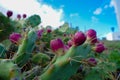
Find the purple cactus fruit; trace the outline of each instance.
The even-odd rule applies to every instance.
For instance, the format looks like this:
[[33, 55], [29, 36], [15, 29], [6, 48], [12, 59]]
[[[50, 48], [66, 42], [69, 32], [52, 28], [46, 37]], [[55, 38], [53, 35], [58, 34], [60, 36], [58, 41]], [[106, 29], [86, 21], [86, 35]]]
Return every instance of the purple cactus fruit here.
[[64, 37], [68, 36], [66, 35], [68, 34], [63, 34]]
[[47, 33], [51, 33], [52, 30], [51, 29], [47, 29]]
[[21, 15], [19, 14], [18, 13], [17, 18], [20, 20], [21, 19]]
[[73, 41], [71, 40], [70, 39], [67, 43], [67, 44], [70, 48], [73, 44]]
[[96, 31], [92, 29], [90, 29], [86, 32], [87, 40], [90, 44], [95, 44], [98, 40], [96, 35]]
[[9, 38], [11, 42], [16, 44], [19, 43], [20, 38], [22, 37], [21, 34], [17, 33], [14, 33], [10, 34]]
[[64, 44], [61, 39], [58, 38], [50, 41], [50, 46], [53, 52], [55, 52], [59, 50], [60, 49], [64, 49]]
[[6, 13], [8, 18], [12, 16], [13, 14], [13, 12], [9, 10], [8, 9], [7, 13]]
[[97, 43], [93, 49], [94, 51], [98, 53], [102, 53], [105, 49], [105, 48], [104, 44], [100, 43]]
[[41, 29], [37, 31], [37, 35], [39, 39], [42, 35], [42, 34], [44, 31], [45, 30]]
[[96, 31], [92, 29], [90, 29], [86, 32], [86, 36], [89, 38], [94, 38], [92, 37], [96, 36]]
[[88, 65], [89, 63], [92, 67], [93, 66], [97, 65], [97, 60], [96, 62], [95, 58], [89, 58], [88, 61]]
[[86, 39], [86, 37], [84, 33], [82, 32], [76, 32], [74, 36], [73, 37], [72, 42], [73, 40], [73, 45], [78, 46], [84, 43]]
[[93, 44], [94, 44], [98, 42], [98, 40], [96, 36], [93, 37], [88, 39], [92, 45]]
[[23, 14], [23, 18], [26, 18], [28, 16], [25, 14]]

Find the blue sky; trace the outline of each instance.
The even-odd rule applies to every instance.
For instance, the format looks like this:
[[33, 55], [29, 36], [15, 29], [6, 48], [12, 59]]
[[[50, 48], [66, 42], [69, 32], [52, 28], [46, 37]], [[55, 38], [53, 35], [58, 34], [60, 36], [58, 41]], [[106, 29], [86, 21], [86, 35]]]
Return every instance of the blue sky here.
[[60, 8], [62, 6], [64, 13], [64, 15], [63, 20], [68, 21], [66, 22], [72, 23], [73, 27], [78, 26], [79, 26], [79, 29], [82, 30], [91, 28], [95, 29], [98, 33], [98, 36], [103, 36], [107, 33], [111, 31], [111, 27], [115, 27], [116, 32], [118, 29], [116, 18], [115, 10], [113, 6], [112, 8], [111, 1], [112, 0], [44, 0], [43, 2], [47, 4], [51, 5], [55, 8]]
[[[33, 14], [34, 13], [40, 14], [41, 17], [43, 21], [43, 25], [46, 24], [58, 27], [59, 25], [65, 23], [63, 22], [67, 22], [69, 23], [74, 27], [79, 26], [79, 29], [83, 31], [88, 29], [92, 28], [96, 30], [98, 34], [98, 38], [99, 37], [105, 36], [107, 33], [111, 32], [111, 27], [115, 27], [115, 31], [118, 31], [118, 27], [117, 23], [116, 14], [112, 0], [19, 0], [15, 1], [16, 0], [11, 0], [12, 1], [11, 3], [10, 0], [5, 0], [1, 0], [0, 3], [0, 9], [2, 12], [6, 12], [2, 9], [6, 9], [6, 10], [10, 9], [14, 11], [17, 15], [17, 12], [22, 14], [23, 13], [25, 12], [26, 13], [29, 15]], [[20, 5], [18, 4], [22, 4], [22, 6]], [[14, 6], [13, 4], [14, 3]]]

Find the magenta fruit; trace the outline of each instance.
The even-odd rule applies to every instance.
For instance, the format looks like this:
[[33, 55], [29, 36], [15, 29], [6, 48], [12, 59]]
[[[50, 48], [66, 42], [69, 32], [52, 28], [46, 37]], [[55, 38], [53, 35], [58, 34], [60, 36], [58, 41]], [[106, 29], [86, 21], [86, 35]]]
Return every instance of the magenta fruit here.
[[21, 34], [17, 33], [14, 33], [10, 34], [9, 38], [11, 42], [16, 44], [19, 43], [20, 38], [22, 37]]
[[64, 44], [61, 39], [57, 38], [58, 39], [51, 40], [50, 45], [51, 48], [53, 52], [55, 52], [59, 50], [60, 49], [64, 49]]
[[8, 18], [12, 16], [13, 14], [13, 12], [9, 10], [8, 9], [7, 13], [6, 13]]
[[86, 39], [86, 37], [84, 33], [82, 32], [76, 32], [75, 35], [74, 35], [72, 40], [74, 45], [77, 46], [78, 46], [84, 43]]

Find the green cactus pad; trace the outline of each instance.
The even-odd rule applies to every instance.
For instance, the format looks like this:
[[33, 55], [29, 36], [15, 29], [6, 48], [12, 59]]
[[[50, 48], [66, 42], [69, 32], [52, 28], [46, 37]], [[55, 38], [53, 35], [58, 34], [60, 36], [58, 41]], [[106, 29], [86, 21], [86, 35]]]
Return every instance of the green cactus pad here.
[[15, 79], [22, 80], [20, 69], [18, 68], [16, 64], [15, 64], [10, 60], [4, 59], [0, 59], [0, 80], [10, 80]]
[[47, 63], [48, 65], [48, 63], [50, 59], [51, 58], [47, 55], [42, 53], [39, 53], [35, 54], [32, 58], [32, 62], [36, 64], [40, 64], [41, 66], [45, 66]]
[[64, 33], [65, 32], [68, 30], [69, 26], [69, 24], [67, 22], [65, 23], [60, 27], [62, 28], [59, 28], [59, 31]]
[[17, 53], [13, 58], [13, 61], [21, 67], [27, 63], [25, 62], [29, 62], [27, 61], [31, 58], [29, 57], [32, 56], [32, 52], [35, 46], [35, 42], [37, 38], [37, 35], [35, 31], [34, 30], [30, 30], [32, 31], [29, 31], [27, 35], [24, 39], [22, 43], [19, 47]]
[[27, 18], [25, 22], [26, 22], [25, 25], [30, 25], [31, 27], [35, 27], [39, 25], [41, 22], [41, 17], [38, 15], [34, 15], [30, 16], [29, 18]]
[[55, 62], [49, 66], [49, 67], [39, 78], [39, 80], [54, 80], [52, 79], [57, 80], [69, 80], [70, 77], [74, 74], [75, 74], [79, 67], [81, 63], [80, 62], [81, 60], [86, 58], [87, 56], [87, 55], [91, 49], [92, 48], [88, 45], [81, 45], [83, 46], [76, 47], [72, 46], [67, 53], [63, 56], [61, 56], [57, 57]]
[[0, 58], [5, 58], [6, 56], [6, 47], [5, 49], [4, 45], [0, 44]]

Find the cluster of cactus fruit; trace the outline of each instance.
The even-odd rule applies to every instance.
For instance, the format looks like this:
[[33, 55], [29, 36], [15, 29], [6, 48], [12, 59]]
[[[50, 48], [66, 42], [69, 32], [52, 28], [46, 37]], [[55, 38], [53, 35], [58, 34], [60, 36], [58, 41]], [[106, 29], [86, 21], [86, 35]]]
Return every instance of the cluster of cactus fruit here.
[[[12, 45], [16, 47], [17, 47], [15, 51], [13, 50], [9, 51], [1, 43], [0, 48], [0, 80], [71, 80], [73, 75], [76, 74], [81, 66], [83, 67], [87, 65], [88, 67], [92, 68], [96, 66], [101, 63], [96, 56], [98, 56], [106, 49], [103, 43], [97, 39], [97, 34], [95, 30], [91, 29], [85, 32], [80, 31], [76, 31], [75, 34], [64, 34], [66, 33], [58, 30], [59, 28], [55, 30], [53, 30], [49, 27], [45, 28], [42, 27], [41, 29], [35, 28], [41, 23], [41, 19], [38, 15], [34, 15], [26, 19], [24, 24], [25, 25], [21, 25], [21, 33], [18, 33], [14, 31], [9, 33], [9, 39]], [[4, 27], [5, 29], [9, 26], [9, 28], [13, 26], [7, 25], [8, 23], [9, 22], [4, 22]], [[8, 17], [11, 17], [13, 13], [11, 12], [7, 12], [7, 16], [9, 20], [10, 18]], [[104, 80], [102, 76], [99, 80]], [[21, 18], [19, 14], [18, 19], [20, 19]], [[13, 55], [9, 59], [8, 56]], [[0, 23], [0, 28], [2, 24], [3, 23]], [[24, 15], [24, 18], [26, 18], [26, 15]], [[24, 26], [25, 30], [23, 30], [23, 26]], [[0, 32], [1, 34], [5, 34], [2, 32]], [[91, 79], [94, 80], [98, 80], [96, 79]], [[0, 19], [1, 21], [4, 19]], [[65, 35], [61, 35], [61, 33], [63, 34]], [[87, 75], [89, 72], [85, 74]], [[6, 30], [9, 31], [9, 30], [10, 29]], [[58, 32], [58, 34], [55, 33]], [[10, 52], [14, 51], [13, 52], [13, 53]], [[4, 17], [7, 19], [5, 16]], [[76, 80], [78, 79], [73, 79]]]

